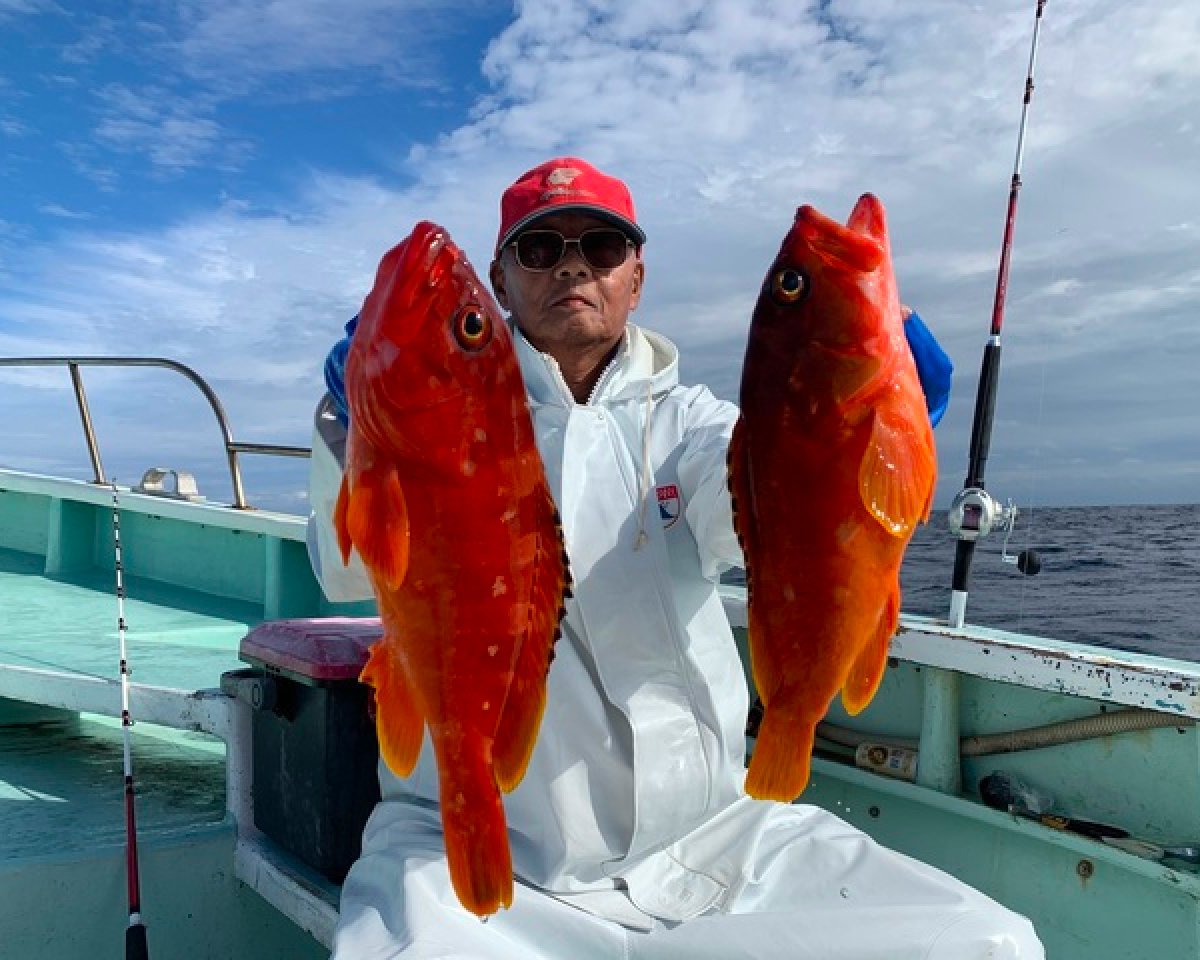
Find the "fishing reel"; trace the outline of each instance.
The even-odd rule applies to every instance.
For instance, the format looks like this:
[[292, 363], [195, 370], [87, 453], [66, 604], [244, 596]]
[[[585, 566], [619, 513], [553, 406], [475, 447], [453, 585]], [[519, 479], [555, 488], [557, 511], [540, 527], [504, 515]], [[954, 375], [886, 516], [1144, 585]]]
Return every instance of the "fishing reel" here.
[[956, 495], [949, 508], [947, 521], [952, 534], [960, 540], [973, 541], [986, 536], [994, 530], [1006, 532], [1001, 558], [1003, 562], [1016, 566], [1022, 574], [1033, 576], [1041, 571], [1041, 559], [1037, 552], [1032, 550], [1023, 550], [1014, 555], [1008, 552], [1008, 547], [1019, 513], [1018, 507], [1011, 499], [1003, 506], [982, 487], [971, 487], [962, 490]]

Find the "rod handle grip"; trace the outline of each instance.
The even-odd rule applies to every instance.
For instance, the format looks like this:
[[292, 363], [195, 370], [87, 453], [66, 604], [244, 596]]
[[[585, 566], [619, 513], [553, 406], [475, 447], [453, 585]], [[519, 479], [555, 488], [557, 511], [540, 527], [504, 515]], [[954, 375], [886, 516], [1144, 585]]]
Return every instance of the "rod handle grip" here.
[[148, 949], [145, 926], [141, 924], [135, 924], [128, 927], [126, 933], [126, 960], [149, 960]]

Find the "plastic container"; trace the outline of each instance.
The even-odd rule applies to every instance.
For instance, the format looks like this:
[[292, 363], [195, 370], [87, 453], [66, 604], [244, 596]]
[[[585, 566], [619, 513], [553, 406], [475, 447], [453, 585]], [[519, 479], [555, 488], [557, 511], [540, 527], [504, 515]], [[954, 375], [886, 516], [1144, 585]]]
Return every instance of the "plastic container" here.
[[255, 825], [262, 832], [335, 883], [340, 883], [360, 852], [363, 826], [380, 796], [376, 768], [378, 752], [374, 723], [368, 708], [369, 689], [357, 681], [371, 645], [383, 635], [377, 617], [275, 620], [254, 628], [241, 642], [239, 655], [258, 675], [250, 687], [253, 706], [253, 805]]

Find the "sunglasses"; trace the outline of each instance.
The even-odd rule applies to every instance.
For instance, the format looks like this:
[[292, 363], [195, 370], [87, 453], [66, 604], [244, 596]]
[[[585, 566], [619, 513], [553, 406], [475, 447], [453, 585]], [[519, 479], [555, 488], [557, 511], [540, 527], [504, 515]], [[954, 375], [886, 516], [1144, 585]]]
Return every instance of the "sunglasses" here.
[[517, 262], [524, 269], [532, 271], [544, 271], [552, 269], [562, 261], [570, 244], [576, 245], [582, 258], [594, 269], [610, 270], [622, 265], [627, 258], [629, 249], [634, 246], [633, 242], [621, 229], [602, 227], [585, 230], [576, 238], [568, 238], [558, 231], [547, 229], [532, 229], [519, 234], [511, 244], [514, 248]]

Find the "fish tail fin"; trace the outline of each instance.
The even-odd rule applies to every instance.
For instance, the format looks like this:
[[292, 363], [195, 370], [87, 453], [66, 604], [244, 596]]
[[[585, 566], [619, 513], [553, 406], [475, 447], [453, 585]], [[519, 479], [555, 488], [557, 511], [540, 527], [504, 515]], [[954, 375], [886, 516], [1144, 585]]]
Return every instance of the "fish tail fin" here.
[[815, 721], [804, 720], [796, 712], [783, 709], [777, 704], [766, 704], [745, 783], [746, 792], [752, 797], [789, 803], [801, 794], [807, 785], [810, 775], [810, 758], [815, 738]]
[[371, 686], [375, 691], [376, 707], [376, 729], [380, 753], [390, 769], [399, 777], [406, 777], [412, 772], [419, 755], [424, 732], [424, 719], [416, 702], [402, 664], [391, 652], [386, 636], [372, 646], [368, 661], [360, 675], [360, 681]]
[[548, 489], [542, 484], [535, 493], [540, 519], [538, 532], [533, 539], [533, 568], [528, 621], [521, 638], [512, 681], [500, 716], [493, 748], [493, 764], [497, 782], [502, 792], [511, 792], [521, 781], [532, 755], [546, 702], [546, 682], [565, 610], [564, 601], [570, 589], [570, 573], [559, 517]]
[[479, 740], [474, 744], [462, 744], [451, 756], [443, 740], [439, 745], [439, 769], [441, 773], [440, 803], [449, 871], [453, 887], [463, 907], [482, 918], [511, 905], [513, 894], [513, 874], [506, 822], [500, 793], [492, 771], [489, 752]]
[[887, 597], [874, 635], [860, 652], [851, 666], [841, 692], [842, 703], [849, 714], [856, 715], [870, 703], [878, 689], [885, 670], [890, 640], [896, 630], [899, 620], [900, 592], [897, 584]]

